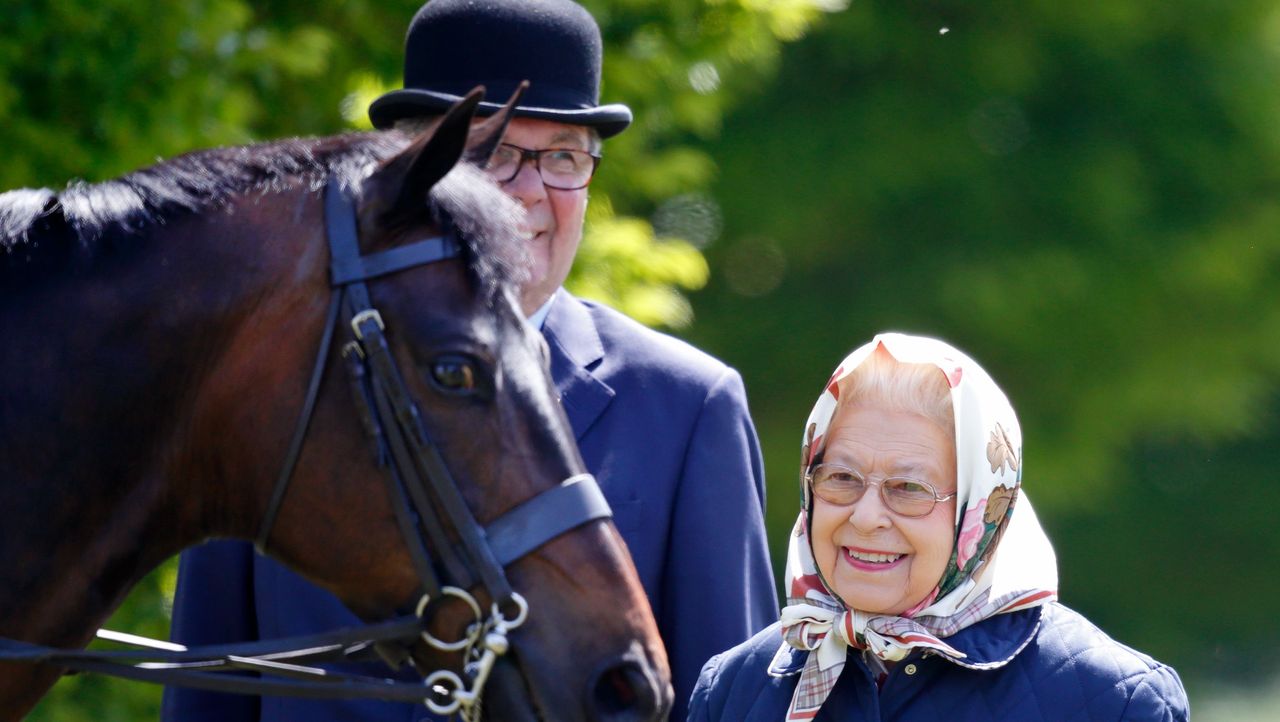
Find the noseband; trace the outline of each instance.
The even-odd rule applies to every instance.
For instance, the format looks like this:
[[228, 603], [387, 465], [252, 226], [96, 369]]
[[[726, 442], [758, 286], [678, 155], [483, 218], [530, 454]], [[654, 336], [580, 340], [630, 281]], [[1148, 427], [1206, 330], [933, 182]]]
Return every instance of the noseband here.
[[[508, 632], [523, 623], [529, 613], [527, 602], [509, 583], [503, 568], [566, 532], [612, 513], [592, 475], [577, 474], [515, 506], [484, 528], [478, 524], [437, 447], [432, 442], [387, 343], [384, 321], [370, 299], [366, 281], [462, 255], [462, 248], [450, 223], [443, 235], [363, 256], [359, 252], [354, 202], [332, 177], [324, 196], [332, 294], [324, 330], [299, 419], [254, 543], [261, 553], [266, 547], [302, 450], [340, 318], [352, 336], [340, 350], [361, 422], [383, 474], [392, 507], [422, 588], [411, 604], [414, 614], [364, 628], [291, 639], [187, 650], [177, 646], [108, 632], [99, 636], [152, 648], [160, 652], [60, 650], [11, 640], [0, 640], [0, 661], [50, 662], [72, 669], [221, 691], [313, 697], [366, 698], [424, 702], [435, 714], [473, 716], [494, 662], [509, 649]], [[420, 684], [364, 678], [307, 666], [302, 663], [369, 658], [371, 651], [395, 667], [410, 659], [408, 643], [420, 639], [441, 652], [461, 652], [464, 678], [449, 670], [435, 670]], [[426, 630], [435, 605], [450, 598], [462, 601], [475, 617], [460, 640], [444, 642]], [[492, 601], [487, 617], [468, 590], [479, 586]], [[262, 679], [214, 674], [226, 670], [258, 671]]]

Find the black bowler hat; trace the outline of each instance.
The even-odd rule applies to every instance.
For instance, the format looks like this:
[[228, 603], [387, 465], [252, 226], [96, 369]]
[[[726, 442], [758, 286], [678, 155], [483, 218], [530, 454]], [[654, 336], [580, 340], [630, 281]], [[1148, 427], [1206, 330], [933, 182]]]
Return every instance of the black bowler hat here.
[[430, 0], [417, 12], [409, 27], [405, 47], [404, 88], [384, 94], [372, 103], [368, 113], [375, 128], [389, 128], [399, 119], [440, 114], [478, 84], [486, 88], [486, 99], [477, 110], [485, 116], [501, 108], [523, 79], [531, 82], [514, 115], [592, 127], [604, 138], [623, 131], [632, 122], [631, 110], [623, 104], [598, 105], [603, 45], [597, 23], [585, 9], [570, 0]]

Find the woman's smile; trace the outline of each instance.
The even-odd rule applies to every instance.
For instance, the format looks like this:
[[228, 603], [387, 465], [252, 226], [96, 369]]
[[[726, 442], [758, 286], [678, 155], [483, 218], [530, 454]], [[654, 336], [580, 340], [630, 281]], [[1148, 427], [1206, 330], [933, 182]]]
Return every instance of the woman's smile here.
[[871, 551], [849, 547], [842, 547], [844, 561], [858, 570], [877, 572], [895, 568], [906, 559], [908, 555], [897, 553]]

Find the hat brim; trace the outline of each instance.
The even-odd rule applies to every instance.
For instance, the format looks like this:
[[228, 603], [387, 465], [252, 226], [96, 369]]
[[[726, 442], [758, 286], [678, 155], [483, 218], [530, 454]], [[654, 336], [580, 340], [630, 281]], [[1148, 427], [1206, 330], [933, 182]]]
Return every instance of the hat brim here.
[[[375, 100], [369, 107], [369, 117], [375, 128], [384, 129], [392, 127], [396, 121], [406, 118], [442, 113], [462, 98], [460, 96], [421, 89], [401, 89], [386, 93]], [[564, 109], [519, 105], [514, 110], [515, 116], [548, 120], [568, 124], [585, 126], [595, 129], [603, 139], [624, 131], [632, 122], [632, 111], [624, 104], [610, 104], [584, 109]], [[503, 107], [501, 103], [482, 101], [476, 109], [479, 115], [490, 115]]]

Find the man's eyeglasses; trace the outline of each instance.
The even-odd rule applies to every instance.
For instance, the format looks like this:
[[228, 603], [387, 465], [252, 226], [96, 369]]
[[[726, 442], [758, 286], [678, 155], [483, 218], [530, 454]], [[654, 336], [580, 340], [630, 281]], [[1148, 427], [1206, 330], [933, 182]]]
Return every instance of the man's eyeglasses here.
[[503, 183], [511, 181], [518, 175], [526, 160], [531, 160], [538, 172], [544, 185], [550, 188], [564, 190], [575, 190], [583, 188], [589, 184], [601, 158], [583, 150], [558, 148], [532, 150], [505, 143], [498, 146], [484, 169], [496, 182]]
[[838, 506], [849, 506], [859, 501], [870, 486], [879, 486], [881, 498], [888, 509], [904, 517], [920, 517], [928, 515], [933, 509], [937, 502], [948, 500], [956, 496], [955, 492], [939, 496], [934, 486], [925, 481], [904, 477], [890, 477], [874, 483], [868, 481], [859, 472], [841, 465], [824, 463], [810, 469], [806, 474], [806, 480], [814, 495], [825, 502]]

